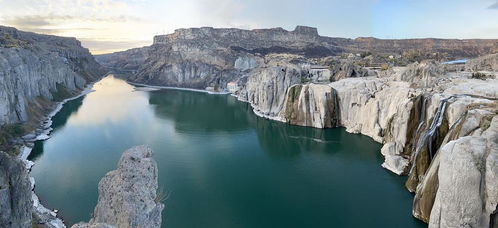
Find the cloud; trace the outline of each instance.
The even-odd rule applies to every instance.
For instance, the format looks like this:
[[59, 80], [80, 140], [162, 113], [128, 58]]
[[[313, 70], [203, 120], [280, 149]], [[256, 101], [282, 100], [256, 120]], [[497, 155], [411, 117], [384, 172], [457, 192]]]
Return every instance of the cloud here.
[[107, 16], [83, 16], [79, 17], [67, 15], [57, 15], [50, 14], [46, 15], [25, 15], [9, 17], [4, 17], [3, 22], [14, 26], [23, 27], [30, 27], [51, 26], [66, 23], [71, 21], [76, 22], [133, 22], [141, 22], [145, 20], [139, 17], [127, 15]]
[[[144, 40], [152, 40], [152, 36], [146, 29], [150, 30], [149, 20], [144, 18], [143, 15], [128, 4], [142, 4], [146, 1], [138, 0], [123, 1], [121, 0], [24, 0], [8, 1], [0, 0], [3, 1], [0, 10], [0, 24], [15, 27], [21, 30], [45, 34], [62, 36], [75, 37], [82, 41], [83, 45], [87, 47], [93, 52], [100, 53], [125, 49], [146, 43]], [[138, 28], [137, 33], [130, 33], [130, 28]]]
[[488, 9], [498, 9], [498, 2], [495, 3], [488, 7]]
[[94, 54], [102, 54], [114, 52], [132, 48], [145, 46], [150, 45], [152, 41], [135, 40], [133, 41], [118, 41], [106, 40], [86, 39], [80, 39], [80, 42], [81, 40], [83, 46], [89, 49]]

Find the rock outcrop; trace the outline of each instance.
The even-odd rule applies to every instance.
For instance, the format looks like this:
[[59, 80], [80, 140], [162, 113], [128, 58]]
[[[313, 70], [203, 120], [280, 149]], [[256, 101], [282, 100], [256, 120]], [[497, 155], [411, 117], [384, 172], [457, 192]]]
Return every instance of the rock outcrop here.
[[99, 184], [99, 199], [92, 218], [89, 223], [80, 223], [71, 227], [76, 228], [157, 228], [161, 227], [161, 213], [164, 207], [159, 196], [157, 195], [158, 183], [158, 174], [157, 165], [152, 156], [152, 150], [147, 146], [137, 146], [124, 152], [118, 164], [118, 168], [106, 174]]
[[[241, 100], [251, 103], [256, 113], [265, 117], [297, 125], [323, 128], [327, 127], [344, 126], [348, 132], [366, 134], [384, 145], [381, 152], [386, 159], [382, 166], [397, 174], [409, 175], [406, 187], [415, 194], [413, 212], [414, 216], [430, 224], [431, 227], [458, 227], [463, 224], [471, 224], [475, 227], [495, 222], [497, 202], [493, 195], [496, 187], [495, 178], [496, 161], [493, 154], [498, 153], [496, 145], [498, 138], [493, 127], [498, 115], [498, 80], [489, 80], [468, 79], [467, 74], [446, 74], [438, 64], [433, 62], [425, 62], [394, 70], [391, 74], [380, 77], [347, 78], [335, 82], [318, 84], [295, 80], [284, 83], [289, 77], [261, 73], [249, 74], [236, 95]], [[469, 145], [476, 144], [470, 150], [463, 147], [446, 152], [447, 147], [457, 142], [467, 136], [475, 137]], [[457, 164], [453, 153], [462, 150], [459, 160]], [[473, 183], [480, 183], [481, 188], [468, 187]], [[440, 183], [444, 178], [449, 179], [447, 184]], [[454, 188], [450, 183], [458, 183], [458, 188]], [[247, 93], [247, 88], [262, 88], [249, 90], [253, 93]], [[282, 100], [282, 90], [285, 102], [272, 102]], [[461, 208], [475, 208], [474, 212]], [[469, 206], [478, 201], [480, 206]], [[468, 168], [469, 173], [464, 175], [458, 173], [466, 173]], [[485, 147], [478, 146], [484, 142]], [[444, 210], [447, 206], [452, 210]]]
[[436, 84], [436, 80], [440, 80], [442, 78], [438, 76], [444, 75], [445, 71], [443, 67], [439, 64], [433, 61], [424, 61], [420, 63], [412, 63], [402, 70], [398, 72], [395, 76], [395, 80], [410, 82], [414, 84], [418, 87], [432, 87]]
[[491, 71], [498, 72], [498, 54], [492, 54], [469, 60], [465, 65], [465, 68], [469, 71]]
[[81, 46], [80, 42], [74, 38], [67, 38], [23, 32], [13, 28], [0, 26], [0, 125], [24, 122], [29, 120], [38, 121], [50, 109], [48, 104], [55, 101], [59, 101], [80, 91], [86, 84], [99, 78], [104, 73], [89, 51]]
[[291, 86], [300, 82], [301, 72], [298, 67], [291, 65], [285, 66], [276, 66], [264, 68], [259, 68], [252, 71], [246, 76], [247, 82], [241, 82], [242, 86], [238, 92], [237, 92], [239, 100], [249, 102], [253, 107], [256, 114], [271, 118], [280, 118], [279, 115], [284, 107], [287, 90]]
[[101, 64], [106, 67], [110, 68], [111, 70], [115, 70], [119, 72], [129, 72], [134, 73], [145, 61], [149, 56], [150, 47], [144, 47], [142, 48], [135, 48], [120, 52], [116, 52], [111, 54], [104, 54], [95, 56], [95, 59]]
[[498, 136], [498, 115], [493, 118], [490, 127], [482, 132], [477, 132], [471, 136], [466, 136], [450, 142], [440, 149], [439, 156], [440, 156], [438, 178], [439, 185], [436, 194], [435, 200], [430, 214], [429, 227], [434, 228], [467, 227], [496, 227], [491, 217], [495, 216], [498, 203], [498, 146], [497, 142]]
[[32, 192], [32, 188], [28, 173], [25, 168], [25, 164], [18, 160], [0, 151], [0, 227], [7, 228], [28, 228], [32, 226], [32, 221], [33, 205], [31, 196]]
[[[138, 83], [153, 85], [185, 87], [203, 89], [210, 87], [220, 90], [225, 89], [228, 82], [237, 80], [244, 75], [240, 72], [262, 66], [268, 60], [267, 56], [274, 54], [289, 54], [302, 56], [309, 59], [335, 56], [346, 53], [362, 53], [371, 52], [383, 55], [402, 55], [405, 51], [418, 50], [419, 54], [431, 57], [433, 53], [450, 58], [467, 57], [474, 57], [485, 54], [489, 54], [498, 49], [498, 40], [455, 40], [433, 39], [383, 40], [372, 38], [344, 39], [320, 36], [316, 28], [298, 26], [292, 31], [287, 31], [281, 28], [247, 30], [230, 28], [226, 29], [219, 29], [208, 27], [175, 30], [172, 34], [155, 36], [151, 46], [116, 53], [97, 56], [97, 60], [109, 68], [131, 72], [128, 80]], [[349, 77], [361, 77], [371, 75], [368, 70], [351, 61], [342, 61], [330, 67], [332, 78], [327, 76], [326, 80], [338, 80]]]
[[326, 85], [306, 84], [304, 85], [295, 85], [289, 88], [287, 94], [286, 101], [283, 112], [283, 118], [290, 124], [294, 125], [307, 126], [319, 128], [329, 128], [339, 126], [339, 109], [335, 107], [338, 106], [337, 93], [334, 89]]

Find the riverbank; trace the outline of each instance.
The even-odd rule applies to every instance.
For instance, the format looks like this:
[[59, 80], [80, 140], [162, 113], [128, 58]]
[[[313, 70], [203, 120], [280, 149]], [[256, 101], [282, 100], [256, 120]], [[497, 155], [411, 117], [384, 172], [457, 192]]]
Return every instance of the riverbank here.
[[178, 87], [161, 86], [147, 85], [148, 84], [135, 83], [127, 80], [127, 83], [137, 86], [142, 87], [153, 89], [169, 89], [178, 90], [189, 91], [205, 93], [216, 95], [226, 95], [231, 93], [227, 91], [219, 92], [212, 91], [199, 89], [186, 88]]
[[[54, 104], [54, 109], [49, 113], [45, 117], [40, 123], [40, 127], [32, 131], [32, 132], [21, 137], [19, 141], [24, 142], [17, 157], [20, 160], [24, 163], [27, 170], [30, 172], [35, 163], [27, 159], [30, 155], [34, 145], [33, 142], [41, 140], [46, 140], [50, 138], [50, 134], [53, 130], [52, 126], [53, 122], [52, 119], [63, 107], [68, 101], [74, 100], [93, 92], [92, 87], [96, 82], [87, 85], [81, 92], [74, 96], [63, 100]], [[31, 176], [29, 180], [30, 180], [32, 188], [32, 197], [33, 207], [39, 219], [41, 220], [52, 228], [65, 228], [63, 220], [57, 217], [57, 210], [51, 210], [43, 206], [36, 194], [35, 187], [35, 179]]]
[[[393, 175], [380, 167], [382, 161], [379, 153], [380, 145], [367, 137], [347, 133], [344, 129], [317, 129], [294, 126], [264, 119], [254, 114], [250, 106], [230, 96], [213, 96], [203, 93], [174, 90], [164, 90], [148, 92], [136, 91], [129, 84], [117, 79], [106, 78], [91, 95], [79, 102], [70, 102], [54, 120], [57, 125], [51, 139], [38, 143], [34, 152], [37, 156], [33, 174], [39, 183], [37, 193], [53, 207], [59, 208], [68, 225], [90, 219], [89, 215], [95, 206], [97, 197], [95, 190], [97, 181], [114, 167], [122, 151], [132, 145], [147, 143], [154, 149], [159, 171], [159, 186], [170, 196], [166, 202], [168, 208], [163, 217], [164, 227], [216, 227], [223, 220], [229, 227], [272, 227], [280, 225], [288, 227], [325, 227], [340, 223], [345, 227], [401, 227], [420, 228], [425, 226], [410, 215], [412, 195], [401, 187], [404, 178]], [[219, 211], [213, 215], [204, 211]], [[363, 216], [361, 221], [351, 218]], [[354, 212], [343, 208], [355, 208]], [[370, 206], [364, 207], [366, 201]]]

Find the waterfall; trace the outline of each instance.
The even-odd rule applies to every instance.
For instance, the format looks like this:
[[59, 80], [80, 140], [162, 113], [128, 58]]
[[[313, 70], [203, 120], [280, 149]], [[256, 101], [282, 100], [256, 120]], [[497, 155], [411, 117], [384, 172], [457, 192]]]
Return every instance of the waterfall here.
[[333, 90], [334, 100], [334, 104], [335, 120], [336, 120], [335, 127], [340, 127], [340, 112], [338, 96], [337, 92], [334, 88]]
[[[426, 112], [427, 112], [426, 108], [428, 100], [431, 98], [431, 97], [432, 96], [423, 94], [422, 97], [422, 106], [420, 107], [419, 108], [420, 117], [418, 125], [412, 140], [412, 151], [416, 151], [418, 143], [416, 142], [421, 130], [422, 130], [426, 120]], [[411, 158], [412, 162], [415, 158], [416, 153], [412, 153]]]
[[[433, 145], [434, 137], [437, 136], [439, 127], [440, 127], [444, 118], [444, 115], [447, 104], [449, 100], [455, 97], [456, 96], [451, 96], [442, 100], [441, 101], [432, 121], [432, 122], [429, 128], [420, 138], [417, 144], [416, 143], [415, 157], [417, 156], [421, 149], [425, 146], [427, 146], [429, 153], [430, 160], [432, 160], [435, 154], [434, 155], [433, 149]], [[421, 128], [422, 123], [420, 123], [419, 128]], [[425, 120], [425, 111], [423, 117]], [[424, 102], [423, 106], [425, 106], [425, 99]], [[416, 130], [419, 131], [419, 129]]]
[[426, 116], [426, 106], [427, 102], [430, 97], [431, 96], [428, 96], [422, 95], [423, 99], [422, 104], [422, 106], [420, 110], [420, 117], [419, 124], [417, 128], [415, 136], [419, 134], [421, 129], [425, 122]]

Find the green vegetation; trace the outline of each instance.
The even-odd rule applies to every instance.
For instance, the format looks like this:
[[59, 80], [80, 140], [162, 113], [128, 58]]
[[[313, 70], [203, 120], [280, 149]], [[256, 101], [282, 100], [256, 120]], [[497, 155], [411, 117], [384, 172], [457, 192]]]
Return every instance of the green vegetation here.
[[53, 101], [59, 102], [67, 98], [72, 96], [72, 93], [65, 87], [62, 84], [58, 83], [56, 85], [56, 91], [54, 92], [52, 92]]
[[302, 86], [303, 85], [298, 85], [291, 87], [289, 91], [289, 93], [291, 98], [291, 102], [293, 102], [298, 99], [299, 96], [301, 92]]
[[5, 125], [0, 127], [0, 151], [4, 151], [12, 155], [16, 154], [15, 153], [13, 140], [16, 138], [20, 137], [25, 134], [25, 130], [23, 126], [20, 124], [8, 124], [10, 125]]
[[301, 76], [301, 83], [306, 83], [311, 82], [311, 79], [306, 76]]
[[403, 58], [407, 60], [409, 63], [413, 62], [417, 62], [422, 60], [422, 56], [421, 55], [418, 51], [414, 50], [408, 50], [404, 52], [403, 53]]

